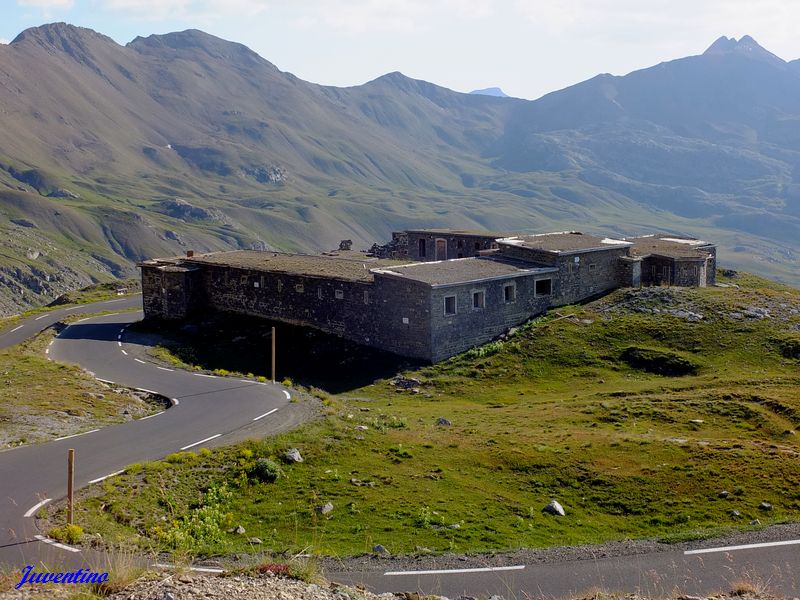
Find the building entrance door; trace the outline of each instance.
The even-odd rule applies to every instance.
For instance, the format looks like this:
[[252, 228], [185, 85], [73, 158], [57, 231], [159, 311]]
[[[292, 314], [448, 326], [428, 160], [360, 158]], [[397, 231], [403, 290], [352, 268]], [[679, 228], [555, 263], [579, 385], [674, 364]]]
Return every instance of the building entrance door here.
[[447, 241], [444, 239], [436, 239], [435, 248], [435, 260], [447, 260]]

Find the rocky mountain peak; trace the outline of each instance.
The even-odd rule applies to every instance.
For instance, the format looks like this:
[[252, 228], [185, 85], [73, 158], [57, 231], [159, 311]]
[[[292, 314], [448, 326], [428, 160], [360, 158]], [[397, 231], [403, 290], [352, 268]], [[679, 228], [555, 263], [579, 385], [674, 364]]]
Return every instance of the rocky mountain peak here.
[[704, 53], [704, 55], [711, 56], [717, 55], [717, 56], [734, 54], [749, 57], [754, 59], [777, 64], [784, 65], [785, 61], [761, 46], [755, 39], [748, 35], [746, 35], [737, 40], [732, 37], [720, 36]]
[[12, 45], [26, 43], [32, 43], [52, 47], [59, 50], [67, 51], [75, 45], [84, 45], [93, 41], [99, 41], [116, 44], [112, 39], [91, 29], [80, 27], [63, 22], [57, 22], [30, 28], [23, 31], [11, 42]]
[[184, 56], [196, 55], [200, 53], [219, 60], [235, 62], [259, 63], [273, 65], [242, 44], [231, 42], [196, 29], [191, 29], [183, 31], [144, 37], [137, 37], [126, 46], [143, 54], [158, 55], [170, 50]]

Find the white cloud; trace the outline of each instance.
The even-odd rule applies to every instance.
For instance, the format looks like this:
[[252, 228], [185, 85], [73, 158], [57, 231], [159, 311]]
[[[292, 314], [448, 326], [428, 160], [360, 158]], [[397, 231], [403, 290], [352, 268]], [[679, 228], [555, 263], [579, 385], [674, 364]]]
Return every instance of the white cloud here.
[[269, 0], [95, 0], [95, 5], [109, 10], [123, 12], [135, 17], [147, 20], [159, 20], [171, 18], [191, 18], [201, 20], [224, 18], [237, 18], [252, 17], [266, 10], [270, 5], [276, 3]]

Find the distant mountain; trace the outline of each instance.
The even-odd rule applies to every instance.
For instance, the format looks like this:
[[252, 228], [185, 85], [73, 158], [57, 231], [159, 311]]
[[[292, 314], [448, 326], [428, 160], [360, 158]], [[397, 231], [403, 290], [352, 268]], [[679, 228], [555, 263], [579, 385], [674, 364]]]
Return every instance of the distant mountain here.
[[703, 236], [720, 243], [720, 261], [800, 284], [800, 79], [796, 63], [785, 63], [746, 37], [738, 41], [720, 37], [705, 54], [668, 62], [621, 77], [602, 75], [534, 101], [460, 93], [394, 72], [357, 87], [341, 88], [311, 84], [284, 72], [245, 47], [195, 30], [137, 38], [124, 47], [93, 31], [60, 23], [25, 30], [9, 45], [0, 45], [0, 254], [0, 311], [41, 302], [68, 287], [133, 272], [134, 260], [186, 251], [248, 247], [303, 251], [327, 250], [347, 238], [364, 248], [400, 227], [448, 226], [535, 231], [571, 228], [625, 235], [658, 229]]
[[490, 87], [488, 88], [480, 89], [471, 91], [470, 94], [484, 95], [489, 96], [507, 98], [509, 96], [503, 92], [501, 88], [497, 87]]

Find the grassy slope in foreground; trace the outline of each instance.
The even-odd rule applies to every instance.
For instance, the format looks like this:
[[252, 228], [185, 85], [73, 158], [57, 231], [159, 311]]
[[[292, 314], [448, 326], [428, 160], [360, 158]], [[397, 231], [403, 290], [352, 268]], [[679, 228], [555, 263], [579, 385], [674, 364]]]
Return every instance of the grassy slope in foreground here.
[[[800, 519], [800, 476], [796, 430], [800, 422], [800, 380], [796, 356], [800, 322], [800, 292], [742, 274], [734, 280], [741, 288], [623, 290], [592, 304], [558, 311], [575, 317], [560, 319], [553, 313], [522, 328], [507, 341], [481, 347], [438, 365], [406, 374], [421, 379], [420, 393], [398, 392], [386, 379], [325, 398], [326, 417], [280, 437], [215, 450], [175, 455], [165, 461], [137, 466], [91, 490], [78, 508], [78, 522], [107, 541], [135, 540], [144, 546], [198, 554], [285, 549], [340, 555], [366, 553], [378, 542], [397, 554], [421, 549], [467, 551], [600, 542], [613, 539], [650, 536], [674, 539], [705, 535], [758, 518], [763, 523]], [[698, 370], [695, 375], [662, 376], [629, 366], [621, 357], [630, 346], [641, 350], [633, 355]], [[284, 476], [269, 484], [267, 468], [257, 477], [257, 458], [279, 458], [290, 447], [299, 448], [306, 462], [281, 466]], [[543, 515], [541, 508], [555, 497], [567, 509], [566, 518]], [[335, 507], [324, 517], [314, 509], [329, 502]], [[226, 534], [227, 528], [242, 524], [246, 535]], [[752, 308], [768, 308], [770, 318], [758, 318]], [[680, 310], [704, 315], [695, 322], [686, 313], [668, 314]], [[762, 500], [773, 504], [772, 512], [758, 509]], [[439, 416], [449, 419], [453, 426], [437, 426]], [[246, 539], [259, 537], [265, 545], [252, 546]]]

